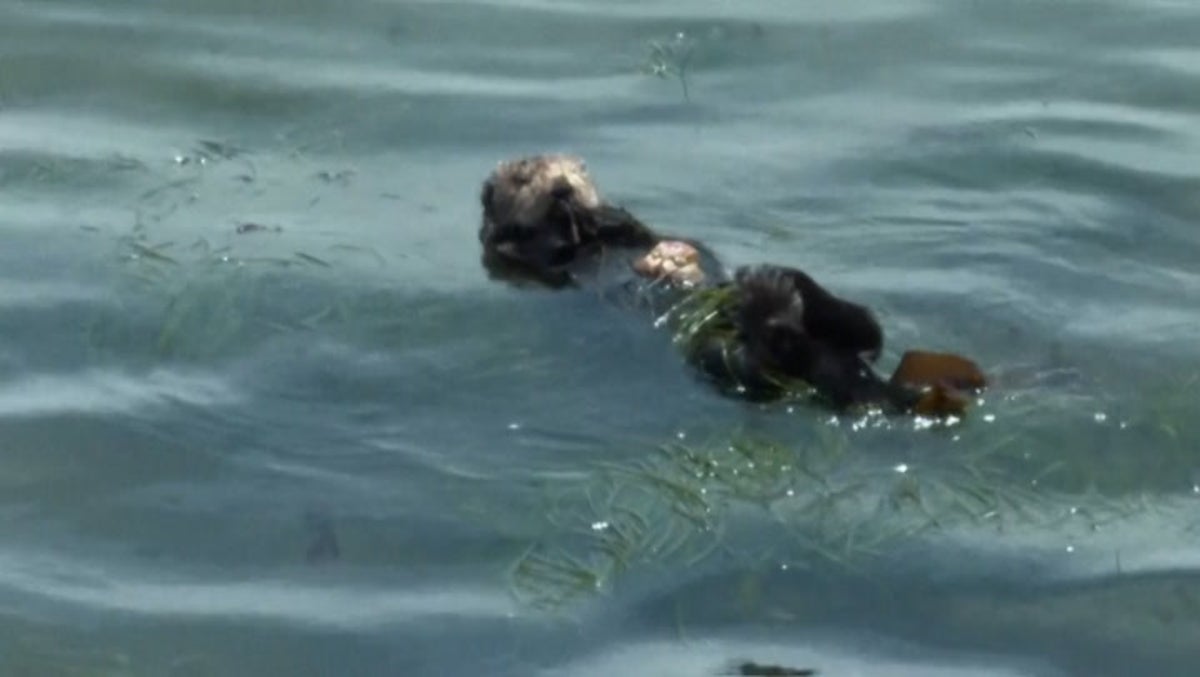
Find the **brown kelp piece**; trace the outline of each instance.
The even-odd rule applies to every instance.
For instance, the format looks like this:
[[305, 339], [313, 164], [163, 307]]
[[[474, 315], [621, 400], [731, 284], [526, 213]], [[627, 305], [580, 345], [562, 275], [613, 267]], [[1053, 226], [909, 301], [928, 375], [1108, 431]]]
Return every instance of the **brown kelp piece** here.
[[919, 388], [938, 385], [946, 386], [960, 390], [974, 390], [987, 386], [986, 376], [975, 362], [955, 354], [934, 352], [919, 350], [906, 351], [891, 378], [892, 384]]
[[935, 417], [950, 416], [960, 416], [965, 413], [966, 409], [970, 402], [970, 398], [961, 391], [947, 385], [939, 383], [934, 385], [924, 392], [911, 408], [912, 413], [921, 416]]
[[981, 389], [987, 385], [986, 377], [976, 363], [959, 355], [918, 350], [912, 350], [905, 353], [890, 380], [893, 386], [918, 390], [922, 393], [911, 406], [912, 413], [924, 416], [943, 416], [962, 415], [970, 402], [969, 391]]

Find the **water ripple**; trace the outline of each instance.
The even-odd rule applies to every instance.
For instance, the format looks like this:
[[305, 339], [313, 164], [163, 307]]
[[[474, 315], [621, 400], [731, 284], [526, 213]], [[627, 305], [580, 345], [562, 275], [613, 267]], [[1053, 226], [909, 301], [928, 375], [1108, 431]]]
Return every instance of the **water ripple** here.
[[238, 391], [223, 379], [208, 374], [180, 372], [173, 370], [156, 370], [143, 374], [123, 372], [107, 369], [93, 369], [81, 373], [66, 375], [39, 374], [10, 381], [0, 385], [0, 417], [13, 418], [41, 416], [46, 417], [67, 413], [102, 415], [142, 413], [180, 403], [196, 406], [212, 407], [231, 404], [240, 398]]

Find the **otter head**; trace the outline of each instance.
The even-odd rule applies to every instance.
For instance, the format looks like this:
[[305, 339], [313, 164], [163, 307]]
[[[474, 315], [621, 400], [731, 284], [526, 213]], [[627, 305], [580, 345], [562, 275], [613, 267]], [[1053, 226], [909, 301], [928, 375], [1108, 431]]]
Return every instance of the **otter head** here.
[[579, 250], [595, 239], [594, 228], [590, 226], [589, 215], [601, 206], [601, 200], [582, 159], [568, 155], [537, 155], [501, 163], [485, 181], [482, 192], [483, 222], [479, 235], [485, 251], [485, 258], [542, 272], [560, 268], [574, 260]]

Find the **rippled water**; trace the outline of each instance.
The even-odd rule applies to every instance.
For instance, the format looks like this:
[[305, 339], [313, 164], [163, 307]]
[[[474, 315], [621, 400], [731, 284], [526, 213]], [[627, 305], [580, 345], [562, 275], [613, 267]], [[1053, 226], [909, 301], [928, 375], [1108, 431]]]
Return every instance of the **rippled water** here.
[[[0, 229], [0, 673], [19, 675], [718, 675], [743, 661], [815, 668], [823, 675], [1192, 675], [1200, 655], [1200, 343], [1200, 164], [1200, 7], [1173, 1], [550, 2], [117, 0], [101, 3], [8, 0], [0, 5]], [[478, 185], [499, 159], [548, 149], [583, 154], [605, 194], [661, 229], [704, 239], [730, 263], [791, 263], [878, 311], [888, 335], [887, 366], [908, 346], [955, 350], [979, 359], [998, 382], [965, 422], [931, 430], [911, 421], [839, 420], [811, 407], [755, 406], [720, 398], [684, 368], [662, 330], [586, 295], [513, 290], [488, 280], [477, 264]]]

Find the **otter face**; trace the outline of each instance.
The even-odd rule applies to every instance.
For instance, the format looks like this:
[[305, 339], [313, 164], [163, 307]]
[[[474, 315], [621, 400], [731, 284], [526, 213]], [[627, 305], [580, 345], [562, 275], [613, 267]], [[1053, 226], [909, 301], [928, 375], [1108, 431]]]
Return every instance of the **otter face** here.
[[483, 222], [479, 235], [486, 254], [538, 270], [560, 267], [572, 261], [580, 248], [594, 238], [587, 223], [589, 215], [601, 206], [601, 200], [581, 158], [567, 155], [538, 155], [501, 163], [485, 182], [482, 190]]

